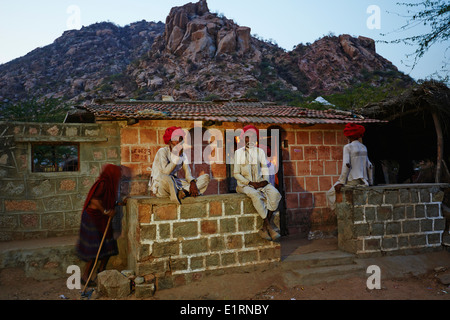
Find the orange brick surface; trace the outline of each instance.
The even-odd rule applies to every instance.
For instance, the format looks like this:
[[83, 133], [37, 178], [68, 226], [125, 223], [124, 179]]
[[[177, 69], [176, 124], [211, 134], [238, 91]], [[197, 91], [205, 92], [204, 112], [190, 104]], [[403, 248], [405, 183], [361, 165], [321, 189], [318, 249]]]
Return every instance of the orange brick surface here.
[[157, 144], [157, 131], [153, 129], [148, 129], [140, 128], [139, 132], [140, 136], [140, 143], [143, 144]]
[[150, 205], [139, 205], [138, 212], [138, 219], [139, 223], [150, 223], [151, 219], [152, 210], [152, 206]]
[[124, 128], [122, 129], [121, 130], [121, 144], [138, 144], [139, 142], [139, 130], [134, 128]]
[[218, 216], [222, 215], [222, 204], [220, 201], [216, 201], [214, 202], [210, 202], [210, 206], [209, 213], [210, 216]]
[[34, 211], [37, 209], [37, 205], [35, 201], [29, 200], [5, 200], [5, 203], [4, 201], [6, 211], [28, 211], [26, 212]]
[[154, 213], [157, 220], [173, 220], [177, 219], [177, 205], [173, 204], [167, 204], [162, 206], [158, 206], [154, 208]]

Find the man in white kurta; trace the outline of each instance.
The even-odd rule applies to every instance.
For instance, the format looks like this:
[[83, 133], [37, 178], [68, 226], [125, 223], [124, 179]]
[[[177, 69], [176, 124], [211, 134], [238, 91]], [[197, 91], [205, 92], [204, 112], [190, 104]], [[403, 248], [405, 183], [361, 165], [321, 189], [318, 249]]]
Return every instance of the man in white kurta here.
[[[236, 150], [234, 157], [234, 176], [237, 181], [236, 192], [246, 194], [251, 200], [256, 210], [263, 220], [263, 226], [259, 233], [260, 236], [267, 240], [275, 240], [279, 238], [280, 234], [274, 230], [270, 224], [273, 212], [277, 210], [281, 199], [281, 195], [277, 189], [269, 182], [269, 169], [267, 165], [267, 159], [265, 153], [262, 149], [251, 143], [249, 137], [245, 136], [245, 147]], [[257, 133], [257, 129], [252, 126], [246, 126], [243, 131], [252, 130]]]
[[346, 185], [344, 184], [355, 185], [364, 185], [368, 186], [373, 184], [372, 165], [368, 157], [368, 152], [366, 146], [358, 140], [353, 140], [352, 142], [344, 146], [343, 153], [343, 162], [342, 171], [339, 179], [338, 180], [339, 184]]
[[351, 186], [362, 185], [368, 186], [373, 184], [373, 167], [368, 157], [367, 147], [358, 140], [362, 137], [365, 131], [364, 126], [353, 124], [348, 124], [344, 130], [344, 135], [349, 139], [349, 143], [343, 147], [343, 161], [341, 174], [338, 180], [332, 188], [327, 192], [327, 196], [330, 207], [333, 209], [335, 208], [336, 192], [340, 192], [342, 186], [347, 185]]
[[[167, 128], [164, 138], [165, 143], [169, 145], [159, 149], [155, 156], [152, 168], [152, 172], [149, 186], [154, 195], [161, 198], [168, 197], [173, 201], [180, 203], [183, 198], [187, 196], [191, 196], [195, 197], [202, 194], [206, 191], [210, 178], [208, 174], [201, 175], [196, 179], [192, 176], [190, 168], [185, 154], [182, 148], [182, 143], [184, 135], [180, 128], [175, 127]], [[177, 174], [180, 170], [184, 170], [185, 179], [178, 178]]]

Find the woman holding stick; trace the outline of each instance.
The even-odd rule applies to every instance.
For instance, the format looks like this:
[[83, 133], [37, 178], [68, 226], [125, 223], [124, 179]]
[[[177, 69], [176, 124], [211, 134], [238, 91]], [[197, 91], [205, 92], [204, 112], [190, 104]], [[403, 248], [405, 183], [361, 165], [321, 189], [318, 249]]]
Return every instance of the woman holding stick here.
[[[116, 212], [115, 206], [118, 205], [119, 190], [122, 174], [122, 170], [120, 166], [108, 164], [103, 167], [100, 175], [89, 191], [83, 207], [81, 221], [79, 237], [76, 248], [77, 253], [79, 258], [87, 263], [81, 279], [82, 284], [86, 284], [95, 265], [97, 259], [101, 260], [98, 272], [104, 271], [110, 257], [118, 254], [118, 249], [117, 242], [110, 227], [110, 223]], [[92, 285], [95, 283], [90, 283], [87, 285]]]

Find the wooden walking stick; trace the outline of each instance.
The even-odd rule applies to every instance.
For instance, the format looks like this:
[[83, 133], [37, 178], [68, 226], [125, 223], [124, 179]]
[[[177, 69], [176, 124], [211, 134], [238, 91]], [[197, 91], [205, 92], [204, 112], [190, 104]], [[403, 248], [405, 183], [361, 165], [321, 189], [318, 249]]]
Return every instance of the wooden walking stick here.
[[106, 234], [109, 228], [111, 220], [112, 220], [112, 216], [109, 216], [109, 217], [106, 228], [104, 232], [103, 237], [100, 244], [97, 254], [96, 258], [89, 276], [88, 279], [85, 284], [84, 288], [82, 292], [82, 295], [85, 294], [86, 289], [89, 282], [95, 269], [101, 249], [106, 236]]

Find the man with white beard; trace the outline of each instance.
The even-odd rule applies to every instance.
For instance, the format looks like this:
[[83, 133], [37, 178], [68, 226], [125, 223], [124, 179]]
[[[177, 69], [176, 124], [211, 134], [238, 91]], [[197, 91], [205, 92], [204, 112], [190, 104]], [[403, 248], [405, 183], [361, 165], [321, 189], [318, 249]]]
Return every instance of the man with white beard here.
[[259, 138], [259, 132], [257, 128], [251, 125], [244, 127], [240, 138], [245, 140], [245, 147], [236, 150], [234, 158], [234, 176], [237, 181], [236, 192], [246, 194], [251, 200], [256, 210], [263, 220], [263, 224], [262, 229], [258, 232], [261, 237], [267, 240], [277, 240], [281, 235], [273, 229], [270, 222], [274, 213], [278, 208], [279, 203], [281, 199], [281, 195], [277, 189], [269, 182], [269, 170], [267, 164], [267, 159], [265, 153], [261, 148], [257, 147], [257, 141]]

